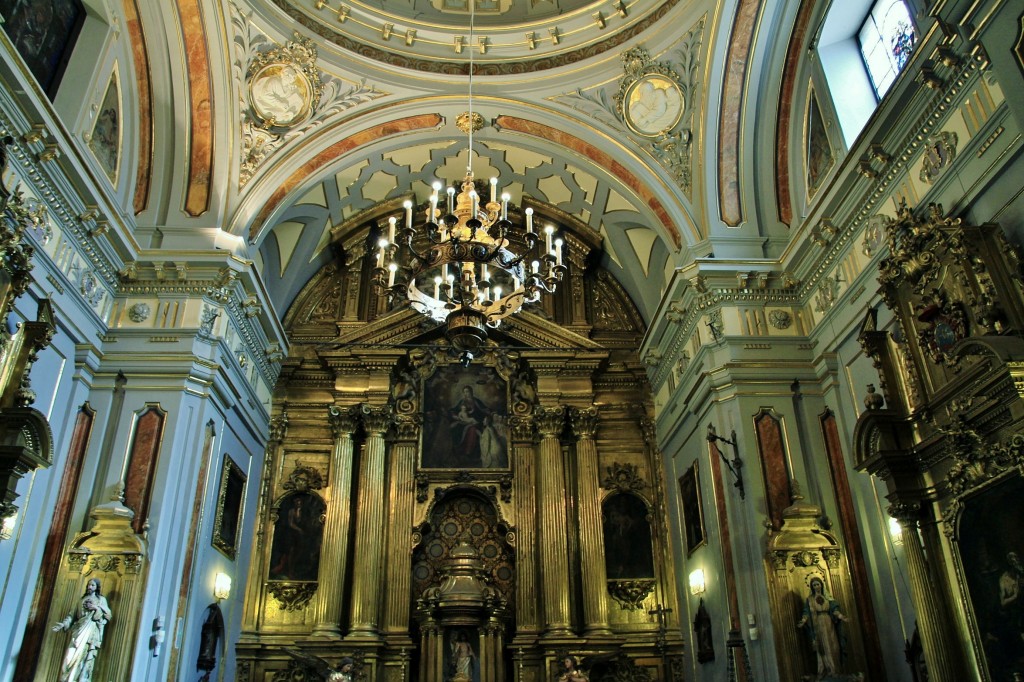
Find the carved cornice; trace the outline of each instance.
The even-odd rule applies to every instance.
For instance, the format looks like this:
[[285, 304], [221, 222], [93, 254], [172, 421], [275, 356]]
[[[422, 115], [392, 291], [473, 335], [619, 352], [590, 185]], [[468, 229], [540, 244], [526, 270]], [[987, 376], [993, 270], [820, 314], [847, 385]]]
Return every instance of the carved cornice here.
[[570, 408], [570, 419], [574, 435], [582, 439], [593, 439], [596, 433], [599, 417], [599, 410], [595, 405], [587, 408]]
[[538, 406], [534, 412], [534, 419], [538, 431], [543, 438], [553, 437], [558, 438], [561, 434], [564, 428], [565, 407], [561, 406]]

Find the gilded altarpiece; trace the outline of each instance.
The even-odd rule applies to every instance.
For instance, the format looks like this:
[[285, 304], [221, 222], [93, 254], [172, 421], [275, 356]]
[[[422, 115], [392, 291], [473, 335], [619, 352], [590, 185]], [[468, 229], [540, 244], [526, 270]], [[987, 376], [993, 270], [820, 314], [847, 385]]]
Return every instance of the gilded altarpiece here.
[[879, 329], [875, 313], [867, 315], [859, 340], [878, 368], [884, 401], [872, 401], [858, 421], [854, 436], [857, 466], [883, 479], [888, 489], [889, 512], [900, 524], [909, 585], [930, 680], [1011, 680], [1024, 673], [1020, 652], [1020, 607], [1015, 596], [1022, 582], [1020, 506], [1024, 413], [1024, 303], [1021, 257], [996, 225], [970, 225], [932, 205], [913, 210], [901, 204], [895, 220], [885, 221], [887, 254], [879, 266], [880, 295], [892, 312], [898, 327], [893, 333]]
[[[364, 216], [334, 229], [336, 260], [314, 274], [284, 319], [292, 344], [275, 396], [238, 657], [238, 680], [315, 680], [318, 674], [311, 660], [336, 671], [349, 656], [364, 681], [547, 682], [565, 654], [619, 661], [607, 670], [632, 670], [630, 679], [666, 679], [681, 672], [683, 651], [665, 512], [666, 490], [652, 420], [652, 402], [644, 368], [637, 355], [643, 322], [622, 287], [588, 255], [599, 245], [597, 236], [555, 211], [545, 218], [560, 225], [566, 244], [567, 284], [554, 296], [504, 321], [467, 365], [436, 329], [417, 312], [376, 294], [365, 279], [374, 255], [365, 248], [396, 205], [386, 204], [374, 218]], [[609, 576], [605, 543], [610, 531], [643, 548], [642, 557]], [[606, 508], [620, 514], [608, 528]]]

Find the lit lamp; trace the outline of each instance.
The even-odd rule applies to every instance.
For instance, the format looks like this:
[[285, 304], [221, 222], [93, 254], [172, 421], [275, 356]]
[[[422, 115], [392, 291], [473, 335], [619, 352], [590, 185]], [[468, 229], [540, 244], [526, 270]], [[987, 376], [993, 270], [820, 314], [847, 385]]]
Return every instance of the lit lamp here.
[[224, 573], [220, 572], [215, 575], [214, 591], [213, 591], [215, 599], [219, 601], [228, 599], [230, 594], [232, 581], [231, 577]]
[[703, 569], [696, 569], [689, 574], [689, 587], [690, 591], [693, 596], [701, 596], [706, 590], [705, 575]]
[[0, 523], [0, 540], [6, 540], [11, 538], [15, 529], [17, 520], [17, 512], [3, 518], [2, 523]]
[[[414, 227], [412, 201], [405, 201], [402, 227], [394, 215], [388, 219], [387, 234], [379, 238], [372, 280], [377, 291], [392, 298], [405, 298], [416, 311], [446, 325], [446, 336], [466, 364], [487, 340], [487, 329], [498, 327], [502, 319], [518, 312], [524, 303], [537, 301], [543, 293], [552, 293], [567, 270], [563, 264], [563, 242], [552, 225], [535, 230], [532, 208], [525, 209], [523, 226], [517, 229], [508, 218], [510, 194], [499, 192], [497, 177], [489, 179], [489, 192], [476, 184], [472, 170], [473, 132], [483, 127], [483, 118], [472, 110], [473, 52], [471, 48], [469, 68], [469, 111], [456, 117], [456, 125], [469, 136], [469, 163], [459, 191], [435, 182], [423, 222]], [[474, 2], [470, 4], [470, 45], [473, 41]]]
[[892, 517], [889, 517], [888, 524], [891, 538], [894, 545], [903, 545], [902, 528], [898, 520]]

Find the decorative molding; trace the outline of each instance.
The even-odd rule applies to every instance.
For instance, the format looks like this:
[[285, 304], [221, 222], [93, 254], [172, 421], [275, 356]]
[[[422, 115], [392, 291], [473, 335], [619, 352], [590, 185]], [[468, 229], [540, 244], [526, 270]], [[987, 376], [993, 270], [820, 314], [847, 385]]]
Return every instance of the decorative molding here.
[[314, 582], [295, 582], [267, 581], [266, 586], [267, 592], [279, 602], [283, 611], [297, 611], [305, 608], [317, 591], [318, 584]]
[[648, 485], [639, 474], [639, 466], [632, 464], [623, 464], [616, 462], [606, 468], [607, 474], [601, 486], [606, 490], [624, 493], [638, 492]]
[[643, 608], [642, 601], [653, 592], [656, 580], [652, 579], [638, 579], [636, 580], [607, 580], [607, 587], [608, 593], [619, 605], [622, 610], [639, 610]]
[[301, 493], [307, 492], [311, 490], [318, 490], [324, 488], [324, 483], [323, 476], [320, 471], [312, 467], [304, 465], [300, 463], [294, 469], [289, 476], [287, 481], [282, 486], [283, 489], [290, 492]]

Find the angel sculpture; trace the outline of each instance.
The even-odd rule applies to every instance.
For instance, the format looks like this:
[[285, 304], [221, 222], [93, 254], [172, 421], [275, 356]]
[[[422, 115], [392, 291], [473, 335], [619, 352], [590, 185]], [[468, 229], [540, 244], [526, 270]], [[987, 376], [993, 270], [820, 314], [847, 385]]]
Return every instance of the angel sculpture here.
[[336, 668], [323, 658], [295, 649], [286, 647], [284, 651], [301, 663], [304, 667], [313, 671], [325, 682], [356, 682], [355, 659], [347, 656], [341, 658]]
[[560, 676], [556, 678], [556, 682], [589, 682], [589, 677], [586, 673], [579, 669], [579, 663], [575, 657], [570, 655], [567, 655], [561, 658], [560, 672]]

